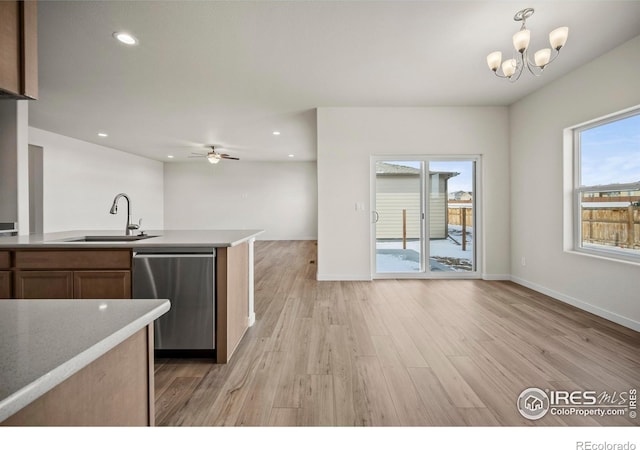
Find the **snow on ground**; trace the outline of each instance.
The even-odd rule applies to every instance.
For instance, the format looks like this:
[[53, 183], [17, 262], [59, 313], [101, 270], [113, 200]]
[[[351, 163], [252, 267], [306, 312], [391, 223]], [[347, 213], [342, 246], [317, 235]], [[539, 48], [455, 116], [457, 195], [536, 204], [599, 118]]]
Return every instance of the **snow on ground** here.
[[418, 272], [420, 268], [420, 263], [415, 261], [404, 259], [402, 255], [386, 254], [377, 253], [376, 258], [376, 268], [378, 273], [407, 272]]
[[[473, 252], [472, 239], [473, 228], [467, 227], [466, 231], [467, 237], [466, 250], [462, 251], [462, 231], [461, 226], [449, 225], [449, 234], [457, 243], [450, 238], [429, 240], [430, 265], [431, 271], [470, 271], [472, 267]], [[402, 250], [402, 240], [378, 241], [376, 245], [376, 267], [378, 273], [401, 272], [418, 272], [420, 268], [420, 240], [407, 240], [407, 250]]]

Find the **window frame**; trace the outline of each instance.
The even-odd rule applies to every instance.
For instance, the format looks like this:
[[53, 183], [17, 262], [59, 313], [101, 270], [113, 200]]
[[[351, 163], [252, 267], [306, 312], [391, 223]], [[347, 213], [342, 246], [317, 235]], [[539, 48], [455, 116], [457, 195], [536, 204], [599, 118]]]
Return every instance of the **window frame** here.
[[635, 116], [640, 115], [640, 105], [632, 108], [597, 119], [572, 128], [573, 152], [573, 184], [572, 188], [573, 218], [573, 246], [572, 250], [581, 253], [640, 264], [640, 251], [614, 247], [609, 248], [605, 246], [598, 247], [584, 246], [582, 236], [582, 212], [581, 203], [583, 194], [591, 192], [608, 192], [634, 190], [640, 191], [640, 180], [629, 183], [617, 183], [601, 185], [581, 185], [582, 168], [581, 159], [581, 133], [587, 130]]

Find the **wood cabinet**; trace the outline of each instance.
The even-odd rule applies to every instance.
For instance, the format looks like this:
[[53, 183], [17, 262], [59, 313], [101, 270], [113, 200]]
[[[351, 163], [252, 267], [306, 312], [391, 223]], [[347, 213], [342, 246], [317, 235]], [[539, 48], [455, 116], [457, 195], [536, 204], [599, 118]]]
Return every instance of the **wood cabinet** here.
[[236, 349], [249, 326], [248, 320], [249, 312], [249, 246], [246, 242], [233, 247], [223, 248], [217, 248], [216, 275], [216, 363], [227, 363]]
[[0, 299], [11, 299], [11, 272], [7, 271], [0, 271]]
[[0, 97], [4, 97], [28, 99], [36, 99], [38, 95], [37, 33], [37, 2], [33, 0], [19, 1], [8, 0], [0, 2]]
[[21, 299], [63, 298], [90, 299], [102, 298], [109, 299], [131, 299], [131, 249], [117, 250], [110, 249], [106, 250], [91, 249], [77, 250], [40, 250], [15, 250], [14, 255], [14, 298]]
[[15, 286], [15, 298], [22, 299], [67, 299], [74, 298], [73, 293], [73, 272], [69, 271], [16, 271], [14, 276]]
[[7, 251], [0, 251], [0, 270], [6, 269], [10, 268], [10, 253]]
[[10, 268], [10, 253], [5, 251], [0, 251], [0, 299], [11, 299], [11, 272], [8, 270], [4, 270]]
[[84, 299], [127, 299], [131, 298], [131, 275], [130, 271], [76, 271], [73, 275], [73, 298]]
[[154, 391], [153, 329], [151, 325], [139, 331], [37, 399], [2, 422], [0, 426], [152, 426], [155, 422]]
[[14, 266], [18, 269], [25, 270], [51, 270], [55, 269], [64, 270], [84, 270], [103, 269], [110, 270], [125, 269], [130, 270], [131, 266], [131, 249], [125, 249], [120, 250], [110, 249], [97, 249], [70, 250], [39, 249], [35, 250], [16, 250]]

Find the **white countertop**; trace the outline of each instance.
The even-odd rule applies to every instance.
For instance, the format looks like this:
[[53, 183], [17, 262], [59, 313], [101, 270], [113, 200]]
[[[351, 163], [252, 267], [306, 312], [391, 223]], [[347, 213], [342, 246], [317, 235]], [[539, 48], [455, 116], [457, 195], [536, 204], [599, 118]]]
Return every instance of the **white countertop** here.
[[170, 300], [0, 300], [0, 422], [9, 417], [158, 318], [170, 309]]
[[152, 248], [219, 247], [232, 247], [260, 235], [265, 230], [145, 230], [145, 234], [156, 237], [139, 240], [122, 242], [118, 241], [80, 242], [70, 242], [66, 240], [86, 236], [123, 236], [125, 231], [105, 230], [80, 230], [34, 235], [0, 237], [0, 248], [18, 248], [36, 246], [42, 248], [81, 248], [85, 247], [98, 248], [102, 247], [109, 248]]

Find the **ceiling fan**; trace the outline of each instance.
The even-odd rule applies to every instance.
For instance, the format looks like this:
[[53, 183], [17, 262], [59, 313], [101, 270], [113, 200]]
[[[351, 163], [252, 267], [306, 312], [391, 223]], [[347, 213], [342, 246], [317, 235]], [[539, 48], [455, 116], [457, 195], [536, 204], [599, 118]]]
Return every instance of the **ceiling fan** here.
[[233, 160], [239, 160], [239, 158], [230, 156], [229, 154], [223, 153], [218, 153], [214, 147], [216, 146], [210, 145], [211, 151], [206, 154], [204, 154], [193, 152], [191, 156], [188, 157], [192, 158], [203, 157], [207, 158], [208, 162], [212, 164], [217, 164], [220, 160], [224, 159]]

